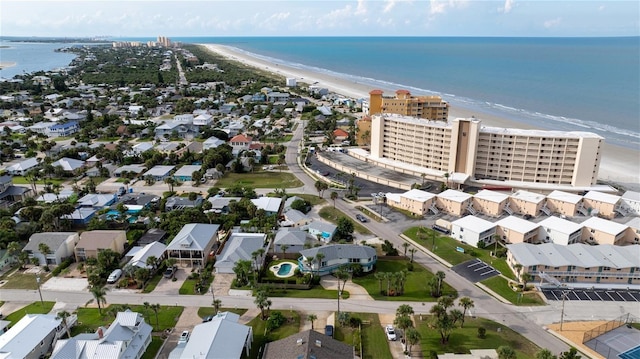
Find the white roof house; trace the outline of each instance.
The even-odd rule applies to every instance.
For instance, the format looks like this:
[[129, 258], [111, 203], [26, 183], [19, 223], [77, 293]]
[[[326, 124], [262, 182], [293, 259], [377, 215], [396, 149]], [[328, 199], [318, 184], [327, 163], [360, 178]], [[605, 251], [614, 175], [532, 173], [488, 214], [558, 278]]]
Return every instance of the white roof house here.
[[576, 194], [571, 193], [557, 190], [555, 190], [546, 196], [549, 199], [556, 200], [560, 201], [574, 204], [578, 204], [581, 200], [582, 202], [583, 197]]
[[282, 199], [277, 197], [268, 197], [264, 196], [266, 197], [262, 197], [255, 199], [251, 199], [251, 201], [258, 209], [262, 209], [269, 214], [275, 214], [279, 213], [282, 202]]
[[495, 233], [496, 224], [480, 218], [470, 215], [469, 215], [456, 220], [451, 223], [451, 235], [454, 239], [459, 240], [475, 247], [478, 247], [478, 242], [484, 242], [485, 245], [493, 242], [494, 238], [493, 237]]
[[516, 231], [520, 233], [527, 233], [539, 227], [539, 224], [525, 220], [515, 216], [509, 216], [496, 222], [495, 224], [502, 227], [507, 229]]
[[214, 243], [218, 239], [217, 232], [220, 225], [211, 224], [191, 223], [183, 226], [180, 231], [167, 246], [166, 251], [168, 257], [173, 258], [179, 261], [185, 262], [190, 265], [200, 265], [204, 263]]
[[404, 197], [409, 199], [412, 200], [420, 202], [426, 202], [434, 198], [436, 195], [432, 193], [425, 191], [417, 189], [412, 189], [408, 191], [400, 194], [400, 197]]
[[38, 166], [39, 164], [37, 158], [33, 157], [7, 167], [6, 170], [8, 174], [13, 175], [23, 175], [29, 170]]
[[206, 150], [213, 148], [216, 148], [226, 142], [220, 139], [219, 139], [214, 136], [212, 136], [203, 142], [203, 151]]
[[173, 177], [177, 179], [184, 180], [190, 180], [194, 171], [200, 171], [202, 167], [201, 165], [184, 165], [174, 172]]
[[447, 189], [447, 190], [438, 194], [437, 195], [438, 198], [449, 200], [455, 202], [461, 203], [466, 201], [470, 199], [473, 195], [460, 191], [451, 189]]
[[536, 266], [545, 265], [551, 267], [557, 267], [570, 265], [585, 268], [609, 267], [614, 268], [628, 268], [640, 266], [640, 245], [620, 246], [606, 244], [593, 246], [580, 243], [568, 245], [567, 246], [548, 243], [536, 245], [527, 243], [519, 243], [517, 244], [509, 244], [507, 247], [516, 262], [526, 266]]
[[53, 359], [86, 359], [101, 358], [120, 359], [139, 358], [143, 355], [151, 341], [152, 327], [146, 323], [143, 316], [140, 313], [128, 311], [118, 313], [115, 320], [107, 329], [100, 327], [96, 333], [90, 333], [80, 334], [72, 338], [58, 341], [50, 358]]
[[500, 203], [508, 199], [509, 195], [496, 191], [490, 190], [486, 190], [486, 189], [480, 191], [474, 195], [474, 198], [489, 201], [489, 202]]
[[156, 165], [143, 174], [143, 177], [151, 176], [157, 180], [162, 180], [167, 177], [169, 176], [169, 173], [176, 167], [174, 166], [168, 165], [170, 166], [162, 165]]
[[626, 191], [622, 196], [622, 200], [627, 208], [633, 213], [633, 214], [638, 215], [640, 214], [640, 192], [630, 191]]
[[546, 218], [538, 223], [539, 227], [539, 237], [543, 241], [551, 241], [556, 244], [568, 245], [580, 241], [583, 225], [575, 223], [568, 220], [553, 216]]
[[261, 233], [232, 233], [227, 240], [223, 250], [216, 258], [215, 266], [217, 273], [234, 273], [233, 268], [238, 261], [243, 260], [252, 260], [252, 253], [257, 250], [263, 248], [267, 234]]
[[597, 217], [591, 217], [581, 223], [582, 226], [590, 229], [594, 229], [598, 231], [613, 235], [617, 235], [626, 230], [629, 226]]
[[614, 195], [606, 193], [595, 191], [590, 191], [584, 195], [584, 199], [588, 199], [603, 203], [616, 204], [620, 201], [621, 197], [619, 196]]
[[161, 260], [164, 256], [165, 251], [167, 247], [165, 244], [155, 241], [157, 242], [150, 243], [142, 247], [137, 246], [132, 248], [125, 256], [131, 258], [125, 266], [135, 266], [135, 267], [151, 269], [154, 267], [146, 264], [149, 257], [155, 257], [157, 262]]
[[253, 339], [252, 327], [244, 325], [238, 323], [239, 317], [237, 314], [225, 312], [217, 315], [209, 322], [196, 325], [190, 335], [189, 339], [186, 343], [178, 344], [174, 350], [169, 354], [169, 359], [190, 359], [197, 358], [218, 359], [241, 358], [244, 352], [248, 357]]
[[510, 196], [514, 198], [533, 203], [539, 203], [545, 200], [546, 198], [547, 197], [541, 194], [527, 191], [523, 190], [519, 190]]
[[53, 168], [54, 167], [60, 166], [62, 167], [64, 171], [74, 171], [77, 169], [81, 168], [85, 165], [84, 161], [71, 158], [68, 158], [64, 157], [59, 160], [52, 163]]
[[47, 353], [50, 349], [54, 339], [58, 333], [65, 331], [61, 327], [61, 320], [57, 319], [55, 315], [43, 314], [27, 314], [5, 333], [0, 336], [0, 358], [12, 359], [38, 357]]

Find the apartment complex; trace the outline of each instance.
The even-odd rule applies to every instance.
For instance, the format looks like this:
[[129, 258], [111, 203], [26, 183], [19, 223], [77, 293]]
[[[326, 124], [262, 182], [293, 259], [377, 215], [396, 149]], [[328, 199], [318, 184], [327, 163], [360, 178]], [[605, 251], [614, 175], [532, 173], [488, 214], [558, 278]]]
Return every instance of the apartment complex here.
[[408, 90], [397, 90], [394, 97], [383, 97], [383, 90], [373, 90], [370, 92], [369, 109], [369, 113], [374, 114], [391, 113], [398, 114], [420, 118], [433, 120], [444, 121], [448, 121], [448, 114], [449, 104], [439, 96], [412, 96]]
[[510, 129], [506, 128], [483, 127], [478, 119], [456, 119], [450, 122], [434, 121], [394, 114], [380, 114], [372, 116], [371, 133], [371, 156], [374, 160], [384, 158], [422, 167], [442, 174], [449, 173], [453, 177], [471, 177], [477, 180], [490, 180], [563, 185], [578, 187], [596, 185], [601, 155], [602, 137], [593, 133]]

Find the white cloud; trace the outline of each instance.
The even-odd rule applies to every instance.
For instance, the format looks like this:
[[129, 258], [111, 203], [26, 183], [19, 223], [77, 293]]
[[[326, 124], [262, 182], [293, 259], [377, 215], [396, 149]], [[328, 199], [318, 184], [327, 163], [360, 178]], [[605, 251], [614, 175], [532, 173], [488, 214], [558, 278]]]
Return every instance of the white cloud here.
[[599, 6], [598, 9], [599, 11], [603, 11], [606, 7], [603, 5]]
[[543, 26], [548, 29], [558, 26], [561, 22], [563, 20], [559, 17], [557, 18], [548, 20], [543, 23]]
[[259, 27], [268, 30], [273, 31], [278, 30], [281, 24], [286, 23], [285, 19], [286, 21], [290, 17], [291, 13], [289, 12], [278, 12], [272, 14], [263, 21], [259, 23]]
[[508, 13], [511, 11], [514, 3], [514, 0], [505, 0], [503, 7], [499, 8], [498, 9], [499, 12]]
[[396, 2], [395, 0], [388, 0], [384, 8], [383, 13], [387, 13], [391, 11], [395, 6]]
[[357, 15], [363, 15], [367, 13], [367, 9], [365, 5], [365, 0], [358, 0], [356, 10], [354, 14]]
[[467, 7], [469, 3], [469, 0], [430, 0], [430, 14], [433, 15], [446, 13], [450, 9], [462, 9]]

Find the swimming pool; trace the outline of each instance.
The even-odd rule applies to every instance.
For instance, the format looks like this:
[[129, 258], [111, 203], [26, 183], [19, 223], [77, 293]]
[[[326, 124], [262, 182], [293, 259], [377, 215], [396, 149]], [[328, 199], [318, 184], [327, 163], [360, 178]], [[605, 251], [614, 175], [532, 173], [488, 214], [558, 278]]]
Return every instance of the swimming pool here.
[[640, 346], [637, 346], [637, 347], [630, 349], [625, 352], [618, 355], [621, 359], [640, 359]]
[[283, 262], [278, 264], [277, 264], [270, 267], [270, 269], [276, 277], [283, 278], [287, 278], [293, 276], [295, 273], [295, 269], [297, 265], [296, 263], [290, 262]]

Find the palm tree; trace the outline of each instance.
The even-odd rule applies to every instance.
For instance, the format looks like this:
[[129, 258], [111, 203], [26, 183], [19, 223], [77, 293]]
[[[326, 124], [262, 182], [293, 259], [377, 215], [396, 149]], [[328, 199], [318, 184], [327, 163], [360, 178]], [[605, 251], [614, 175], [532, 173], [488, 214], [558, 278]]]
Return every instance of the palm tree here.
[[542, 349], [536, 353], [535, 356], [536, 359], [557, 359], [557, 355], [556, 357], [550, 350], [546, 349]]
[[382, 293], [382, 282], [384, 279], [384, 273], [382, 272], [376, 272], [374, 275], [375, 279], [377, 279], [379, 283], [379, 292]]
[[440, 296], [442, 292], [442, 287], [443, 281], [445, 277], [446, 276], [444, 272], [440, 271], [437, 271], [436, 274], [437, 280], [438, 278], [437, 290], [438, 296]]
[[148, 310], [149, 310], [151, 306], [150, 303], [145, 301], [143, 304], [143, 305], [145, 309], [145, 314], [147, 315], [147, 319], [150, 323], [150, 318], [148, 318], [148, 313], [149, 315]]
[[396, 311], [396, 315], [412, 315], [414, 314], [414, 310], [410, 305], [404, 304], [398, 307]]
[[63, 310], [57, 313], [56, 318], [61, 319], [61, 322], [65, 329], [66, 330], [67, 338], [71, 338], [71, 336], [70, 329], [68, 325], [67, 318], [71, 316], [71, 313], [68, 312]]
[[176, 184], [176, 180], [173, 177], [169, 176], [171, 177], [167, 177], [164, 181], [169, 187], [169, 190], [172, 194], [174, 191], [174, 185]]
[[154, 311], [156, 320], [156, 331], [158, 328], [159, 322], [158, 311], [159, 311], [161, 307], [160, 304], [154, 304], [150, 306], [153, 311]]
[[527, 283], [529, 283], [532, 279], [533, 281], [533, 277], [530, 273], [526, 272], [521, 275], [521, 280], [523, 284], [523, 291], [526, 291], [527, 289]]
[[272, 304], [264, 290], [260, 289], [257, 293], [254, 302], [260, 310], [261, 312], [261, 317], [263, 320], [267, 318], [265, 309], [269, 308], [271, 304]]
[[50, 252], [50, 248], [46, 243], [42, 242], [38, 245], [38, 250], [40, 251], [43, 256], [44, 260], [44, 265], [47, 265], [47, 256]]
[[285, 259], [286, 251], [289, 247], [289, 245], [283, 244], [280, 246], [280, 250], [281, 249], [283, 254], [282, 258]]
[[402, 246], [404, 249], [404, 257], [406, 257], [408, 248], [411, 245], [407, 242], [403, 242], [402, 245]]
[[412, 249], [409, 249], [410, 255], [411, 253], [410, 262], [413, 263], [414, 259], [414, 255], [417, 251], [418, 250], [414, 248], [410, 248]]
[[322, 260], [323, 260], [325, 256], [323, 253], [319, 252], [318, 252], [315, 257], [315, 259], [317, 263], [317, 268], [318, 276], [320, 276], [320, 269], [322, 265]]
[[520, 274], [522, 270], [523, 266], [521, 265], [523, 264], [517, 263], [512, 267], [516, 270], [518, 279], [520, 279]]
[[215, 314], [219, 314], [218, 313], [222, 305], [222, 301], [219, 299], [215, 299], [212, 304], [213, 304]]
[[310, 314], [307, 316], [307, 320], [311, 322], [312, 327], [312, 331], [314, 328], [314, 321], [317, 320], [317, 316], [314, 314]]
[[20, 243], [16, 241], [11, 241], [7, 246], [7, 251], [10, 258], [13, 258], [16, 254], [20, 253], [21, 249]]
[[101, 285], [93, 285], [90, 290], [90, 291], [94, 298], [98, 306], [100, 316], [101, 314], [102, 316], [102, 305], [107, 303], [106, 298], [106, 290], [104, 286], [105, 285], [99, 284]]
[[333, 202], [333, 206], [335, 209], [335, 202], [338, 197], [338, 193], [334, 191], [332, 191], [330, 195], [330, 197]]
[[412, 346], [417, 344], [421, 341], [421, 336], [420, 332], [416, 329], [412, 327], [406, 329], [404, 333], [405, 340], [408, 345], [408, 349], [407, 350], [410, 356], [411, 352]]
[[464, 319], [468, 310], [474, 307], [474, 302], [471, 298], [467, 297], [461, 297], [459, 301], [458, 305], [462, 307], [463, 307], [463, 313], [461, 323], [461, 328], [463, 327], [464, 323]]

